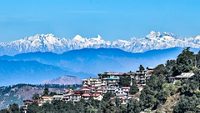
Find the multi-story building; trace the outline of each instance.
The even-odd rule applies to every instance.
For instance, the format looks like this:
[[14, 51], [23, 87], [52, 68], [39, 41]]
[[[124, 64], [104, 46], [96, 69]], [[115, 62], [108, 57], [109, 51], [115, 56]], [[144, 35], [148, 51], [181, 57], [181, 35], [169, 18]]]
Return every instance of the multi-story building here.
[[77, 102], [81, 100], [82, 96], [82, 92], [80, 91], [74, 91], [74, 93], [70, 95], [70, 101]]
[[38, 104], [40, 106], [41, 106], [45, 103], [51, 103], [53, 99], [52, 96], [42, 96]]
[[95, 93], [90, 96], [95, 100], [99, 100], [100, 102], [103, 98], [103, 95], [99, 93]]
[[136, 82], [136, 84], [142, 85], [146, 85], [146, 81], [150, 78], [153, 72], [153, 69], [147, 68], [147, 70], [143, 70], [141, 71], [139, 70], [135, 72], [132, 72], [126, 73], [131, 76], [131, 80], [135, 80]]
[[52, 100], [63, 100], [64, 96], [63, 94], [58, 94], [60, 95], [54, 95], [52, 96]]
[[174, 77], [168, 77], [169, 82], [175, 83], [177, 80], [182, 80], [191, 79], [195, 74], [192, 72], [189, 72], [185, 73], [181, 73], [181, 74]]
[[123, 75], [124, 74], [126, 73], [116, 72], [106, 72], [98, 74], [99, 78], [100, 79], [107, 78], [118, 77]]
[[97, 78], [91, 78], [87, 79], [84, 79], [83, 82], [83, 86], [88, 86], [95, 87], [99, 87], [103, 85], [105, 85], [105, 84], [101, 79]]

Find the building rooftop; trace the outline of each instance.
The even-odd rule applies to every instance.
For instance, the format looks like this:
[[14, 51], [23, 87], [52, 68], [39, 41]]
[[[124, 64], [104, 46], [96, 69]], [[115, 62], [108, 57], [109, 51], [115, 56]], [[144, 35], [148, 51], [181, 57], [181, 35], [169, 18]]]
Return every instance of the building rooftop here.
[[116, 76], [121, 76], [127, 73], [121, 72], [105, 72], [101, 74], [103, 74]]
[[90, 94], [89, 93], [85, 93], [81, 96], [86, 97], [90, 97]]
[[190, 78], [195, 75], [194, 74], [193, 72], [189, 72], [187, 73], [183, 73], [180, 75], [176, 76], [176, 78]]

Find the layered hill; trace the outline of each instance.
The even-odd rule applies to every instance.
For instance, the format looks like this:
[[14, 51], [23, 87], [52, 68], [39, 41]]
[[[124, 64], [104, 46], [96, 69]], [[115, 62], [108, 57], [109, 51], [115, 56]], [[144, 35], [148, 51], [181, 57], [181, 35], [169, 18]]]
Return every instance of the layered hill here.
[[[82, 78], [95, 77], [99, 73], [107, 71], [126, 72], [131, 71], [135, 71], [141, 63], [146, 67], [153, 67], [159, 64], [164, 62], [169, 59], [175, 59], [178, 54], [182, 51], [182, 48], [174, 48], [158, 50], [152, 50], [147, 52], [141, 53], [134, 53], [128, 52], [118, 49], [98, 48], [100, 49], [91, 49], [87, 49], [73, 50], [60, 54], [45, 52], [25, 53], [12, 56], [0, 56], [0, 85], [4, 85], [20, 83], [42, 83], [46, 80], [51, 80], [55, 78], [65, 75], [73, 75], [82, 79]], [[194, 50], [197, 51], [197, 49]]]

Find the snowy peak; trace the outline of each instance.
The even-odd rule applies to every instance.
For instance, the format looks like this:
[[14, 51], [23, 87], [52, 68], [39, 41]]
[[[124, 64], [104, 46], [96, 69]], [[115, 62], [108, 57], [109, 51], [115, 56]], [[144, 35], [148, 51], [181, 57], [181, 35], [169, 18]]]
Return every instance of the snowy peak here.
[[94, 40], [99, 41], [103, 40], [101, 36], [99, 35], [97, 35], [97, 38], [91, 38]]
[[20, 51], [27, 51], [34, 52], [39, 51], [46, 52], [46, 50], [48, 50], [52, 51], [58, 47], [61, 46], [59, 47], [63, 46], [62, 41], [62, 40], [56, 37], [52, 34], [36, 34], [36, 35], [15, 41], [12, 42], [7, 44], [8, 45], [12, 47], [13, 46], [20, 48]]
[[14, 43], [18, 43], [23, 44], [24, 43], [39, 44], [45, 42], [47, 43], [45, 44], [49, 43], [47, 44], [52, 44], [57, 43], [55, 42], [59, 40], [59, 39], [55, 37], [53, 36], [55, 35], [49, 34], [45, 34], [47, 35], [41, 34], [42, 35], [37, 34], [36, 35], [28, 37], [26, 37], [26, 38], [11, 42], [13, 44]]
[[79, 35], [76, 35], [73, 39], [74, 41], [83, 42], [86, 40], [86, 39]]
[[197, 36], [193, 38], [196, 40], [200, 40], [200, 35]]
[[175, 38], [175, 36], [171, 33], [163, 32], [163, 33], [152, 31], [151, 30], [150, 34], [147, 35], [146, 38], [152, 40], [164, 40], [162, 39], [167, 40], [174, 40]]
[[150, 34], [147, 35], [146, 38], [155, 40], [156, 39], [160, 38], [161, 34], [160, 32], [151, 31]]
[[13, 55], [21, 53], [34, 52], [47, 52], [62, 53], [71, 50], [86, 48], [116, 48], [121, 49], [125, 51], [132, 52], [142, 52], [157, 49], [163, 49], [175, 47], [185, 47], [200, 48], [200, 35], [195, 37], [183, 38], [178, 37], [171, 33], [163, 32], [164, 33], [152, 31], [145, 37], [143, 38], [135, 38], [128, 40], [123, 40], [119, 39], [114, 41], [110, 41], [104, 40], [99, 34], [95, 37], [89, 38], [82, 37], [81, 35], [77, 35], [73, 38], [72, 39], [60, 38], [57, 37], [52, 34], [38, 34], [15, 41], [7, 43], [0, 43], [0, 55]]
[[34, 41], [39, 40], [37, 41], [42, 40], [40, 41], [45, 40], [54, 40], [57, 38], [52, 34], [36, 34], [36, 35], [24, 38], [25, 39], [20, 39], [26, 41], [32, 41], [30, 42]]
[[91, 38], [83, 38], [82, 36], [78, 35], [76, 35], [73, 39], [74, 41], [83, 42], [89, 41], [94, 40], [92, 41], [97, 41], [101, 42], [104, 41], [100, 35], [97, 35], [97, 37]]

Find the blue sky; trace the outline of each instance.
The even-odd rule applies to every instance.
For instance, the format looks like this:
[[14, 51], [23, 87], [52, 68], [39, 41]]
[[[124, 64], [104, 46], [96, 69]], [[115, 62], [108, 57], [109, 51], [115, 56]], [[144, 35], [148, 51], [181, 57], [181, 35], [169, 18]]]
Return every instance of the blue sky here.
[[39, 33], [52, 33], [60, 37], [73, 37], [77, 34], [88, 37], [93, 37], [99, 34], [105, 39], [110, 40], [114, 40], [119, 38], [124, 39], [128, 39], [131, 37], [143, 37], [153, 30], [156, 31], [167, 32], [171, 32], [179, 36], [185, 37], [190, 36], [194, 36], [200, 34], [200, 0], [0, 0], [0, 41], [9, 41], [14, 40]]

